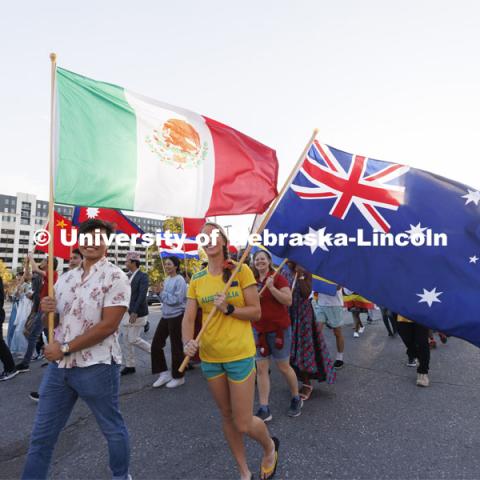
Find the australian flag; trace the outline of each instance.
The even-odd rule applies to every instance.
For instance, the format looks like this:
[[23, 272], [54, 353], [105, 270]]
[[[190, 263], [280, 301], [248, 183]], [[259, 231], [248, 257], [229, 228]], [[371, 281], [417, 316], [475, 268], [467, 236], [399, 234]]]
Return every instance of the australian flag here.
[[465, 339], [480, 347], [480, 191], [428, 172], [401, 165], [355, 155], [315, 142], [311, 147], [302, 165], [274, 212], [266, 227], [270, 233], [309, 234], [311, 244], [299, 246], [265, 244], [269, 250], [281, 257], [288, 257], [314, 273], [351, 289], [372, 301], [433, 329]]

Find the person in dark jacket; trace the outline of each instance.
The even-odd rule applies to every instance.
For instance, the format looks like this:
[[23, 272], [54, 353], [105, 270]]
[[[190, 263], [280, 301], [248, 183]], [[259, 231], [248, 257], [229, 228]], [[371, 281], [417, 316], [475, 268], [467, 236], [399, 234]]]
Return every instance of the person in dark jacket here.
[[148, 313], [147, 296], [149, 283], [148, 279], [148, 275], [140, 270], [140, 255], [136, 252], [128, 252], [126, 259], [126, 265], [129, 271], [129, 280], [131, 287], [131, 296], [129, 308], [122, 321], [124, 336], [125, 366], [120, 373], [124, 375], [135, 373], [135, 356], [134, 347], [139, 348], [150, 354], [151, 350], [151, 344], [141, 338], [141, 334], [143, 331], [148, 319]]

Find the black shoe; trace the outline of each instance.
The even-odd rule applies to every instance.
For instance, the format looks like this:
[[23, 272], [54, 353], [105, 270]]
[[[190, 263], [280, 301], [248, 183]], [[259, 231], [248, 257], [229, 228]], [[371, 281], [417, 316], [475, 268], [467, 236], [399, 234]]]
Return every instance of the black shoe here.
[[334, 363], [334, 368], [338, 370], [339, 369], [343, 368], [344, 364], [345, 363], [341, 360], [336, 360]]
[[18, 370], [14, 370], [9, 372], [5, 371], [1, 374], [0, 375], [0, 381], [6, 381], [11, 379], [18, 375], [19, 371]]
[[293, 397], [291, 400], [290, 406], [288, 410], [287, 415], [290, 417], [297, 417], [301, 415], [301, 410], [303, 406], [303, 400], [299, 397]]
[[22, 373], [30, 371], [29, 365], [23, 364], [25, 363], [20, 363], [15, 366], [16, 370], [20, 373]]
[[150, 329], [150, 324], [148, 320], [147, 321], [144, 327], [144, 333], [148, 333], [148, 332]]
[[39, 393], [37, 392], [30, 392], [29, 397], [31, 400], [37, 403], [38, 403], [39, 399]]
[[269, 408], [267, 407], [260, 407], [256, 413], [255, 416], [256, 416], [265, 422], [271, 421], [272, 419], [273, 418]]
[[136, 372], [136, 369], [133, 367], [124, 367], [121, 371], [121, 373], [122, 377], [124, 375], [132, 374]]

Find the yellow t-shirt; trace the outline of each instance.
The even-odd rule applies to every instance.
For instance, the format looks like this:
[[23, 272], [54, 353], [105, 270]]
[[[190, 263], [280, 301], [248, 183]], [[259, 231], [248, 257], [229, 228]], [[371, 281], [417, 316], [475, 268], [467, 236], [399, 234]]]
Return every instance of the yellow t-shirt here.
[[[219, 363], [241, 360], [255, 355], [256, 349], [252, 327], [249, 321], [235, 318], [235, 314], [227, 316], [217, 309], [208, 326], [202, 335], [200, 343], [200, 357], [203, 361]], [[186, 298], [195, 299], [202, 310], [202, 320], [206, 320], [214, 305], [214, 296], [223, 291], [225, 285], [221, 274], [216, 276], [209, 274], [208, 267], [193, 275], [191, 280]], [[248, 266], [243, 265], [235, 277], [227, 293], [227, 302], [237, 307], [245, 306], [243, 290], [252, 285], [256, 285], [256, 281], [252, 272]]]

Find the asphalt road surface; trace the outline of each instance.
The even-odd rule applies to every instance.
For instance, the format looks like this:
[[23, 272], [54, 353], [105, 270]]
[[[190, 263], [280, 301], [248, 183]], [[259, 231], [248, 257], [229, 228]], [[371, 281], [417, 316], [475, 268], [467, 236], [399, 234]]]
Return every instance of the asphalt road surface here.
[[[270, 429], [282, 441], [277, 479], [480, 479], [480, 387], [478, 381], [480, 350], [460, 340], [452, 339], [432, 352], [430, 379], [431, 387], [423, 390], [415, 385], [415, 369], [406, 367], [405, 349], [399, 338], [389, 338], [377, 312], [374, 322], [359, 339], [353, 339], [350, 324], [343, 327], [346, 338], [345, 368], [338, 372], [336, 385], [317, 384], [300, 417], [292, 419], [285, 415], [290, 396], [277, 371], [272, 370], [271, 408], [274, 417]], [[121, 406], [131, 437], [131, 473], [134, 479], [233, 479], [239, 477], [221, 432], [220, 420], [199, 369], [189, 372], [186, 384], [176, 389], [153, 389], [149, 357], [139, 351], [137, 373], [122, 379]], [[18, 478], [24, 462], [36, 406], [28, 397], [29, 392], [38, 388], [44, 369], [39, 362], [34, 362], [30, 371], [0, 385], [0, 479]], [[51, 479], [110, 479], [106, 443], [87, 407], [79, 401], [57, 445], [50, 473]], [[252, 441], [246, 440], [251, 471], [258, 472], [261, 452]], [[159, 317], [158, 308], [153, 308], [150, 317], [152, 328], [147, 337], [151, 338]], [[335, 354], [333, 335], [325, 331], [331, 354]]]

